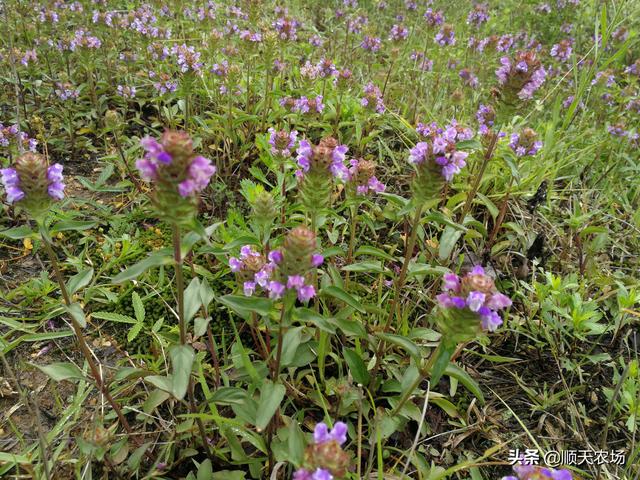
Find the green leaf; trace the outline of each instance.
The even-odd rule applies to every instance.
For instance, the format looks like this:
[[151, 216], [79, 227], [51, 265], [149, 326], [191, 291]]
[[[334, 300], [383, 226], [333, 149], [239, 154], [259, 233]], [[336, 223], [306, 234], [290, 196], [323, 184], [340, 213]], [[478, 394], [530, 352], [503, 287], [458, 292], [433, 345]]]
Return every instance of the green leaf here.
[[389, 272], [389, 270], [383, 267], [379, 261], [364, 261], [347, 265], [342, 268], [343, 271], [355, 272], [378, 273], [382, 273]]
[[72, 304], [68, 306], [64, 305], [63, 307], [67, 312], [82, 328], [86, 328], [86, 320], [84, 312], [80, 304], [76, 303], [72, 303]]
[[172, 391], [172, 376], [166, 376], [152, 375], [145, 377], [145, 380], [163, 391], [171, 393]]
[[353, 350], [343, 347], [343, 355], [348, 365], [353, 378], [358, 383], [364, 385], [368, 385], [370, 380], [370, 376], [368, 372], [365, 364], [361, 357]]
[[171, 347], [169, 352], [170, 354], [173, 371], [171, 383], [171, 392], [176, 399], [183, 399], [187, 391], [188, 386], [193, 364], [195, 357], [195, 352], [191, 346], [187, 345], [176, 345]]
[[275, 384], [269, 380], [265, 380], [262, 386], [258, 408], [256, 416], [256, 428], [260, 431], [264, 430], [269, 423], [279, 406], [286, 393], [286, 388], [280, 383]]
[[50, 231], [53, 234], [64, 231], [82, 231], [90, 229], [96, 226], [98, 222], [92, 221], [83, 221], [68, 220], [64, 221], [61, 221], [51, 226]]
[[454, 352], [456, 347], [455, 343], [442, 342], [433, 354], [437, 356], [431, 369], [431, 384], [436, 386], [449, 364], [450, 359]]
[[353, 256], [367, 255], [376, 257], [393, 262], [396, 261], [395, 257], [380, 249], [369, 245], [365, 245], [358, 248]]
[[22, 239], [33, 236], [35, 234], [30, 227], [24, 225], [22, 226], [13, 228], [1, 231], [0, 232], [0, 237], [4, 237], [15, 240]]
[[154, 254], [124, 270], [110, 280], [115, 284], [135, 279], [136, 278], [151, 268], [163, 265], [167, 265], [173, 263], [173, 257], [166, 255]]
[[446, 226], [442, 234], [440, 239], [439, 250], [439, 256], [440, 260], [445, 260], [449, 258], [456, 244], [464, 230], [455, 228], [451, 226]]
[[31, 364], [40, 370], [52, 379], [58, 382], [63, 380], [76, 379], [81, 379], [85, 377], [82, 372], [78, 367], [72, 363], [66, 362], [60, 362], [47, 365], [39, 365]]
[[199, 465], [196, 480], [213, 480], [213, 473], [212, 464], [210, 459], [206, 459]]
[[288, 445], [289, 461], [295, 465], [301, 465], [304, 458], [304, 435], [297, 421], [291, 421], [289, 427]]
[[105, 320], [119, 323], [136, 324], [137, 320], [129, 316], [113, 312], [98, 311], [90, 314], [93, 318]]
[[132, 294], [132, 303], [134, 310], [137, 322], [140, 323], [144, 322], [145, 316], [145, 311], [144, 306], [140, 297], [137, 292], [134, 291]]
[[211, 320], [211, 318], [207, 318], [197, 317], [194, 322], [194, 337], [198, 338], [202, 336], [207, 332], [207, 328]]
[[200, 293], [200, 282], [198, 277], [194, 277], [184, 292], [184, 321], [189, 322], [193, 318], [200, 308], [202, 304]]
[[129, 343], [135, 340], [144, 326], [144, 322], [138, 322], [132, 327], [130, 329], [127, 335], [127, 339]]
[[320, 314], [308, 308], [302, 307], [294, 310], [293, 313], [295, 320], [301, 323], [311, 323], [322, 330], [335, 335], [336, 327], [331, 323], [330, 319], [324, 317]]
[[247, 402], [247, 392], [242, 389], [234, 387], [220, 387], [214, 391], [214, 392], [206, 401], [220, 405], [224, 405], [228, 406], [233, 405], [241, 405]]
[[218, 298], [222, 304], [228, 307], [237, 313], [242, 316], [248, 316], [252, 311], [260, 315], [264, 316], [268, 315], [271, 309], [273, 302], [268, 299], [257, 297], [248, 297], [236, 295], [226, 295]]
[[322, 295], [327, 295], [335, 298], [354, 308], [362, 313], [366, 313], [366, 311], [359, 301], [358, 301], [351, 295], [340, 288], [336, 286], [327, 286], [322, 289], [321, 292]]
[[295, 358], [296, 353], [299, 346], [301, 342], [302, 336], [303, 327], [290, 328], [284, 335], [283, 338], [283, 344], [281, 358], [281, 365], [286, 366], [290, 365]]
[[82, 288], [89, 284], [95, 271], [91, 268], [80, 271], [80, 272], [70, 278], [67, 282], [66, 287], [70, 295], [72, 295]]
[[471, 378], [469, 374], [464, 370], [455, 364], [449, 363], [444, 372], [444, 374], [457, 379], [461, 383], [477, 398], [480, 405], [484, 405], [485, 401], [483, 394], [477, 382]]
[[400, 335], [381, 333], [382, 332], [375, 334], [380, 338], [387, 342], [394, 344], [400, 347], [413, 357], [417, 359], [421, 359], [420, 351], [416, 345], [412, 341], [405, 337]]

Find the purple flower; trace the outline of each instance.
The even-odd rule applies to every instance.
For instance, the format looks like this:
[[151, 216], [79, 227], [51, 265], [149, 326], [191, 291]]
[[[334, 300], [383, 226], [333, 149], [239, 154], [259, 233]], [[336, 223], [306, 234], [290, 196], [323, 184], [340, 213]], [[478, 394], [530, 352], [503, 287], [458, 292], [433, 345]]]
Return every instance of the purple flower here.
[[336, 441], [340, 446], [347, 441], [347, 425], [342, 422], [336, 422], [332, 430], [330, 431], [325, 423], [321, 422], [316, 425], [314, 432], [314, 443], [317, 445], [332, 441]]
[[497, 311], [504, 309], [512, 304], [511, 300], [505, 295], [497, 291], [492, 279], [486, 275], [484, 270], [479, 264], [462, 278], [452, 273], [445, 274], [443, 278], [443, 292], [436, 297], [440, 306], [445, 309], [465, 309], [478, 315], [482, 329], [489, 331], [495, 331], [503, 322]]
[[316, 295], [315, 287], [312, 285], [304, 285], [297, 289], [297, 297], [300, 302], [307, 302]]
[[[210, 178], [216, 173], [216, 167], [205, 157], [194, 155], [191, 146], [191, 141], [187, 134], [183, 132], [166, 131], [160, 142], [150, 137], [146, 137], [141, 140], [141, 144], [146, 152], [144, 158], [137, 160], [136, 165], [143, 179], [147, 181], [158, 181], [167, 167], [173, 163], [173, 156], [168, 150], [173, 141], [179, 143], [171, 148], [172, 153], [177, 148], [186, 157], [187, 161], [182, 163], [184, 170], [179, 174], [183, 179], [177, 183], [178, 194], [185, 198], [203, 190], [209, 184]], [[172, 179], [176, 178], [176, 172], [171, 172], [168, 176]]]
[[9, 204], [19, 201], [24, 198], [25, 194], [19, 187], [20, 180], [17, 173], [15, 169], [11, 168], [5, 168], [0, 170], [0, 174], [1, 176], [0, 180], [4, 187], [7, 195], [7, 200]]
[[278, 264], [282, 262], [283, 258], [283, 253], [279, 250], [272, 250], [274, 251], [269, 252], [268, 257], [269, 261], [273, 262], [274, 264]]
[[297, 141], [297, 136], [298, 132], [294, 130], [289, 133], [284, 130], [278, 131], [271, 127], [268, 131], [270, 133], [269, 142], [271, 146], [271, 153], [274, 155], [286, 158], [290, 157]]
[[444, 22], [444, 16], [441, 11], [434, 12], [432, 8], [428, 8], [425, 13], [424, 17], [428, 26], [432, 27], [440, 25]]
[[272, 281], [267, 285], [267, 289], [269, 292], [269, 298], [274, 299], [279, 299], [283, 296], [286, 289], [285, 285], [277, 281]]
[[287, 282], [287, 288], [290, 289], [294, 289], [298, 290], [299, 289], [305, 285], [305, 280], [303, 276], [299, 275], [293, 275], [288, 277]]
[[245, 296], [251, 296], [254, 294], [256, 286], [256, 282], [248, 281], [243, 283], [243, 292]]
[[385, 107], [381, 91], [378, 87], [373, 84], [373, 82], [369, 82], [364, 88], [364, 92], [365, 96], [361, 100], [361, 105], [375, 110], [378, 113], [384, 113]]
[[455, 36], [453, 26], [448, 24], [446, 24], [441, 27], [440, 31], [436, 34], [434, 39], [440, 46], [453, 45], [455, 44]]
[[490, 17], [487, 11], [488, 6], [485, 2], [484, 4], [475, 4], [473, 8], [469, 13], [467, 17], [467, 24], [475, 25], [476, 27], [480, 27], [484, 23], [488, 21]]
[[312, 256], [311, 263], [312, 267], [316, 268], [323, 264], [324, 260], [324, 259], [323, 255], [319, 254], [313, 254]]
[[360, 45], [363, 49], [368, 51], [375, 52], [379, 51], [382, 43], [380, 38], [376, 37], [365, 36], [362, 41]]
[[62, 200], [64, 197], [64, 191], [65, 185], [63, 182], [63, 174], [62, 176], [63, 167], [61, 164], [57, 163], [48, 167], [47, 172], [47, 179], [49, 180], [48, 191], [49, 196], [54, 199], [58, 200]]
[[533, 156], [540, 150], [543, 145], [541, 141], [537, 140], [537, 136], [536, 132], [529, 128], [524, 128], [521, 133], [512, 133], [509, 145], [518, 157], [529, 156]]
[[389, 36], [389, 40], [395, 41], [399, 41], [404, 40], [408, 37], [409, 31], [404, 25], [394, 24], [390, 32]]

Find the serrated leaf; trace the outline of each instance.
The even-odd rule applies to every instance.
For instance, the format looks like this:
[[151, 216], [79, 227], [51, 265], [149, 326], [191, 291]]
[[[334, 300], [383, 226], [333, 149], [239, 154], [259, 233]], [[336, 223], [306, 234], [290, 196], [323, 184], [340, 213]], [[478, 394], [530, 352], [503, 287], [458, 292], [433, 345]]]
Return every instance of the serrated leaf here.
[[134, 310], [137, 322], [140, 323], [144, 322], [145, 316], [145, 311], [143, 303], [138, 293], [134, 291], [132, 294], [132, 303]]
[[144, 326], [144, 322], [138, 322], [132, 327], [130, 329], [127, 335], [127, 338], [128, 342], [132, 342], [137, 337]]
[[98, 311], [90, 314], [93, 318], [115, 322], [119, 323], [136, 324], [137, 320], [129, 316], [113, 312]]

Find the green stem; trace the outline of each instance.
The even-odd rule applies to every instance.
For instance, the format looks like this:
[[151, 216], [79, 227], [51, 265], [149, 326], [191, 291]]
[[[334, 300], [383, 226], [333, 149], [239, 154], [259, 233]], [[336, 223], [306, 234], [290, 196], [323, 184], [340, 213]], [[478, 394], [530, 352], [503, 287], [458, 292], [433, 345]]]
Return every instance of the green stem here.
[[440, 343], [432, 353], [427, 363], [424, 368], [420, 369], [419, 374], [415, 381], [412, 384], [404, 393], [399, 402], [393, 409], [390, 415], [393, 416], [399, 412], [409, 399], [414, 391], [426, 377], [430, 375], [431, 370], [438, 355], [441, 347]]
[[[357, 227], [357, 206], [351, 206], [350, 211], [351, 220], [350, 225], [350, 237], [348, 251], [346, 261], [346, 265], [352, 264], [353, 259], [353, 253], [355, 246], [356, 235]], [[345, 289], [348, 289], [349, 283], [349, 270], [345, 274]]]
[[276, 358], [274, 370], [275, 375], [274, 376], [273, 381], [275, 384], [278, 380], [280, 372], [281, 364], [282, 348], [284, 332], [284, 323], [287, 316], [288, 311], [288, 307], [286, 297], [284, 303], [282, 310], [279, 323], [278, 334], [278, 341], [276, 354]]
[[487, 166], [493, 155], [497, 143], [498, 137], [498, 133], [493, 133], [488, 147], [485, 153], [480, 169], [475, 178], [472, 188], [467, 197], [460, 220], [462, 223], [464, 220], [471, 207], [471, 205], [475, 197]]
[[399, 302], [400, 293], [404, 285], [408, 268], [416, 242], [418, 229], [424, 205], [417, 205], [411, 227], [411, 232], [405, 251], [405, 256], [399, 277], [396, 282], [394, 294], [389, 314], [384, 330], [386, 331], [390, 327], [391, 323], [395, 317]]
[[[176, 292], [180, 338], [180, 345], [187, 345], [186, 330], [186, 324], [184, 314], [184, 289], [183, 266], [183, 260], [181, 250], [181, 242], [180, 227], [175, 222], [172, 226], [176, 285]], [[190, 411], [194, 416], [198, 414], [195, 399], [193, 379], [191, 375], [189, 376], [188, 393], [189, 407]], [[202, 443], [208, 457], [213, 459], [208, 443], [204, 426], [201, 418], [196, 417], [196, 423], [198, 427]]]
[[[111, 395], [107, 386], [104, 382], [99, 369], [95, 362], [91, 351], [82, 332], [82, 328], [74, 317], [70, 314], [71, 323], [81, 351], [90, 369], [97, 386], [114, 410], [120, 422], [128, 434], [132, 435], [133, 432], [120, 407], [115, 401]], [[50, 260], [66, 306], [71, 306], [72, 302], [64, 281], [54, 250], [48, 240], [49, 235], [44, 224], [40, 224], [41, 240]]]

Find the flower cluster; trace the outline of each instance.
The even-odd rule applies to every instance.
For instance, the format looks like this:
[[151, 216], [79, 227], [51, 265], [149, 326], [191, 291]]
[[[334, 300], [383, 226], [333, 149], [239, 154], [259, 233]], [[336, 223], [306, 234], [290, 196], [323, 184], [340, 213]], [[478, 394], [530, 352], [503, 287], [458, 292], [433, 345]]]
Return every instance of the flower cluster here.
[[30, 151], [35, 152], [37, 144], [37, 140], [30, 138], [26, 132], [21, 131], [17, 125], [5, 126], [0, 122], [0, 146], [5, 147], [9, 146], [12, 140], [13, 141], [27, 147]]
[[268, 129], [269, 135], [269, 143], [271, 146], [271, 153], [275, 156], [286, 158], [290, 157], [293, 150], [297, 142], [297, 138], [298, 132], [295, 130], [288, 132], [284, 130], [277, 131], [273, 128]]
[[197, 74], [201, 74], [203, 65], [200, 61], [201, 53], [195, 50], [195, 48], [184, 44], [180, 45], [174, 45], [170, 53], [176, 57], [176, 61], [182, 73], [192, 71]]
[[420, 141], [414, 148], [410, 150], [409, 162], [414, 165], [418, 166], [426, 164], [436, 165], [446, 181], [451, 181], [455, 174], [459, 173], [466, 164], [466, 159], [469, 153], [458, 150], [456, 144], [458, 141], [468, 140], [473, 136], [473, 132], [469, 129], [460, 127], [454, 120], [447, 127], [443, 129], [434, 124], [427, 125], [419, 124], [417, 130], [422, 135], [428, 137], [428, 141]]
[[382, 43], [380, 38], [368, 36], [364, 36], [364, 37], [360, 45], [363, 49], [368, 51], [375, 52], [379, 51], [381, 47]]
[[524, 128], [521, 133], [513, 133], [511, 136], [509, 145], [518, 157], [529, 156], [533, 156], [539, 151], [543, 144], [542, 141], [537, 140], [537, 133], [530, 128]]
[[323, 98], [320, 94], [313, 98], [307, 98], [305, 95], [297, 99], [292, 97], [285, 97], [280, 100], [280, 105], [292, 112], [303, 113], [322, 113], [324, 109]]
[[568, 61], [571, 55], [572, 51], [572, 44], [571, 40], [567, 40], [565, 39], [556, 44], [553, 45], [550, 52], [550, 56], [562, 62]]
[[428, 26], [432, 27], [440, 25], [444, 22], [444, 14], [440, 11], [435, 11], [434, 12], [432, 8], [428, 8], [424, 15], [425, 20]]
[[278, 33], [280, 39], [285, 40], [290, 40], [295, 41], [297, 38], [297, 30], [300, 25], [300, 23], [294, 19], [285, 16], [277, 19], [272, 25]]
[[484, 23], [488, 21], [490, 17], [488, 13], [488, 5], [485, 3], [481, 4], [475, 4], [473, 8], [469, 13], [467, 17], [467, 24], [474, 25], [477, 27], [479, 27]]
[[349, 148], [345, 145], [339, 145], [336, 139], [332, 137], [326, 137], [321, 140], [317, 146], [313, 146], [307, 139], [301, 140], [297, 152], [297, 159], [300, 169], [296, 174], [299, 178], [303, 177], [305, 173], [312, 171], [329, 171], [336, 178], [340, 180], [345, 181], [349, 179], [349, 171], [344, 164], [346, 153]]
[[69, 44], [68, 50], [74, 51], [82, 47], [84, 48], [95, 49], [99, 48], [102, 44], [100, 39], [92, 35], [87, 31], [83, 29], [80, 29], [76, 31], [75, 30], [74, 35]]
[[455, 44], [455, 36], [453, 26], [449, 24], [444, 24], [439, 31], [435, 36], [434, 39], [440, 46], [453, 45]]
[[394, 24], [390, 32], [389, 36], [389, 40], [395, 41], [399, 41], [404, 40], [409, 36], [409, 30], [404, 25], [398, 24]]
[[128, 86], [118, 85], [117, 88], [117, 94], [125, 99], [130, 99], [135, 97], [136, 93], [136, 88], [132, 86]]
[[501, 67], [495, 72], [499, 82], [503, 87], [504, 91], [509, 94], [516, 94], [519, 99], [526, 100], [531, 99], [535, 91], [543, 84], [546, 77], [546, 72], [534, 50], [517, 52], [513, 60], [505, 56], [500, 59]]
[[15, 203], [23, 200], [35, 203], [43, 203], [48, 198], [61, 201], [64, 197], [63, 166], [58, 163], [48, 166], [44, 157], [36, 153], [29, 152], [16, 159], [15, 168], [8, 168], [0, 169], [0, 182], [4, 186], [8, 203]]
[[496, 112], [492, 106], [481, 104], [478, 109], [476, 113], [476, 118], [479, 124], [479, 133], [482, 135], [486, 135], [494, 124], [496, 116]]
[[354, 159], [350, 160], [350, 166], [349, 171], [350, 183], [355, 186], [357, 195], [365, 195], [369, 193], [380, 193], [385, 191], [386, 186], [378, 180], [375, 174], [376, 164], [372, 161], [367, 160], [360, 158], [362, 159]]
[[243, 292], [245, 296], [253, 296], [258, 288], [265, 292], [272, 299], [280, 299], [289, 291], [295, 291], [298, 301], [307, 302], [316, 295], [315, 287], [308, 282], [309, 272], [323, 264], [324, 257], [316, 252], [316, 239], [314, 233], [304, 227], [296, 227], [286, 236], [282, 249], [270, 251], [266, 258], [249, 245], [242, 247], [239, 257], [230, 257], [229, 266], [243, 286]]
[[507, 296], [497, 291], [493, 279], [489, 277], [481, 266], [476, 266], [462, 278], [453, 273], [445, 274], [443, 280], [443, 292], [436, 297], [440, 306], [446, 309], [463, 310], [472, 312], [478, 316], [483, 330], [494, 331], [504, 322], [496, 312], [513, 304]]
[[464, 82], [468, 86], [472, 88], [477, 88], [479, 83], [478, 78], [469, 68], [464, 68], [459, 71], [459, 76]]
[[378, 113], [382, 113], [385, 111], [385, 107], [383, 99], [382, 94], [379, 88], [372, 83], [374, 82], [369, 82], [364, 89], [364, 96], [361, 100], [361, 105], [368, 108], [374, 109]]
[[328, 426], [324, 423], [318, 423], [314, 430], [313, 443], [307, 447], [305, 451], [304, 466], [294, 472], [293, 480], [331, 480], [344, 477], [347, 472], [350, 461], [348, 454], [342, 450], [342, 445], [347, 441], [347, 425], [342, 422], [337, 422], [329, 432]]
[[71, 99], [75, 99], [79, 97], [80, 91], [78, 88], [74, 88], [70, 83], [56, 83], [55, 86], [54, 92], [59, 99], [63, 101], [69, 100]]
[[571, 471], [566, 469], [561, 469], [557, 470], [535, 465], [514, 465], [513, 470], [516, 475], [503, 477], [502, 480], [547, 480], [545, 479], [554, 480], [572, 480], [573, 478]]
[[204, 189], [208, 184], [212, 175], [216, 172], [216, 167], [212, 165], [210, 160], [194, 154], [192, 142], [187, 133], [183, 132], [167, 130], [162, 136], [159, 142], [155, 138], [147, 137], [143, 138], [141, 143], [146, 152], [145, 157], [136, 161], [136, 166], [144, 180], [156, 182], [162, 186], [176, 189], [182, 198], [186, 198]]

